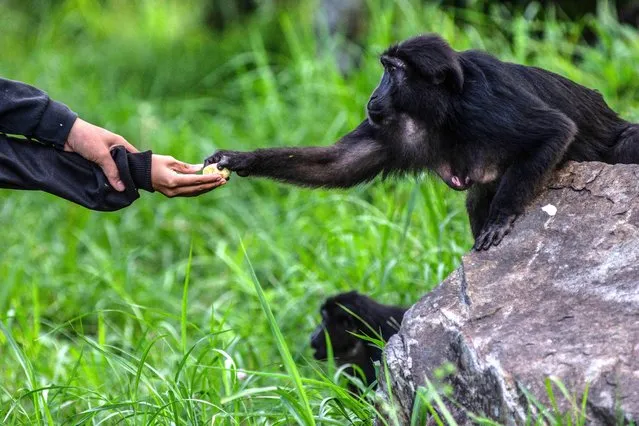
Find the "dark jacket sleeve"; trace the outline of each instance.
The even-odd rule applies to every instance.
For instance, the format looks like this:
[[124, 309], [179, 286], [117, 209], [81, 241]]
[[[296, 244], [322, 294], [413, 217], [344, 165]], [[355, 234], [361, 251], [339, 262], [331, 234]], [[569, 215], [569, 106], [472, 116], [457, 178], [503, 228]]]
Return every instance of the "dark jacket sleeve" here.
[[110, 150], [120, 173], [120, 177], [126, 188], [124, 192], [118, 192], [110, 186], [106, 177], [99, 166], [74, 153], [65, 152], [43, 144], [0, 135], [0, 188], [31, 190], [41, 190], [63, 198], [93, 210], [104, 211], [114, 211], [128, 206], [139, 197], [139, 188], [153, 193], [151, 178], [151, 151], [139, 153], [129, 153], [121, 145]]
[[0, 132], [8, 134], [21, 135], [38, 140], [45, 143], [51, 144], [58, 148], [62, 149], [77, 115], [64, 104], [51, 100], [45, 92], [29, 85], [19, 82], [0, 78]]

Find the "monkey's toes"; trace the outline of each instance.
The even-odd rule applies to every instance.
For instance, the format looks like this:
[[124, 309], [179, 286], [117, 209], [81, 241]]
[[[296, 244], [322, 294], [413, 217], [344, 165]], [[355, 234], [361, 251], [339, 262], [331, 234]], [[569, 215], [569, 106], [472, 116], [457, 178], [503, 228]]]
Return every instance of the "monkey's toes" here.
[[474, 245], [474, 249], [478, 251], [487, 250], [492, 246], [498, 246], [505, 236], [510, 233], [513, 223], [517, 216], [515, 215], [511, 215], [497, 222], [489, 223], [484, 226]]

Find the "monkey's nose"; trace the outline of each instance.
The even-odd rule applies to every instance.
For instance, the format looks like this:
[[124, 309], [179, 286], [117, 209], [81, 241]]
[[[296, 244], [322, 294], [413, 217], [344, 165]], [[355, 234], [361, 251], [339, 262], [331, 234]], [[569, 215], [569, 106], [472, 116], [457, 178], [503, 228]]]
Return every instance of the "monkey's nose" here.
[[377, 102], [377, 98], [375, 97], [371, 97], [368, 102], [366, 106], [367, 110], [371, 111], [381, 111], [382, 109], [379, 102]]

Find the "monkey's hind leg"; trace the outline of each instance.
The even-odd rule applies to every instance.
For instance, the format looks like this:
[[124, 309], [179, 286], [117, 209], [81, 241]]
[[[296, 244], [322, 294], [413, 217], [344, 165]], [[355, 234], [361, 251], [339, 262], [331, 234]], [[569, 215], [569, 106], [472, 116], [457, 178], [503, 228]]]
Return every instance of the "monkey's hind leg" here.
[[632, 124], [623, 131], [619, 136], [616, 144], [612, 147], [610, 159], [610, 163], [615, 164], [619, 163], [624, 164], [639, 164], [639, 124]]
[[489, 215], [490, 206], [496, 190], [495, 185], [487, 184], [476, 184], [467, 192], [466, 201], [466, 207], [469, 218], [470, 225], [473, 238], [477, 238]]

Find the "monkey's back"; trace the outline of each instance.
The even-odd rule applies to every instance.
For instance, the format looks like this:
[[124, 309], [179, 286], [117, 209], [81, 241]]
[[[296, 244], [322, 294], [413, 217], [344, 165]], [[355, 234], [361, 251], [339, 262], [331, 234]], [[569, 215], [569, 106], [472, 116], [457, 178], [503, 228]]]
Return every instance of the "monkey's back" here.
[[562, 112], [577, 125], [578, 132], [565, 157], [567, 160], [588, 161], [604, 159], [611, 146], [615, 144], [619, 135], [630, 124], [609, 107], [599, 92], [588, 88], [550, 71], [541, 68], [504, 62], [484, 52], [474, 51], [461, 52], [464, 58], [480, 68], [489, 85], [500, 85], [510, 86], [515, 90], [523, 90], [537, 98], [550, 107]]

